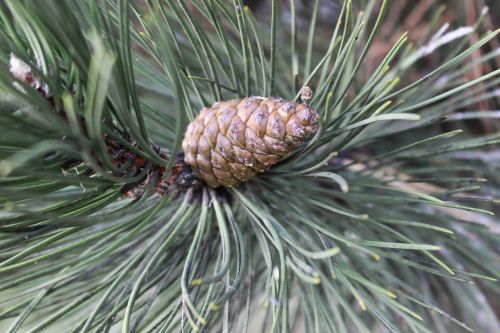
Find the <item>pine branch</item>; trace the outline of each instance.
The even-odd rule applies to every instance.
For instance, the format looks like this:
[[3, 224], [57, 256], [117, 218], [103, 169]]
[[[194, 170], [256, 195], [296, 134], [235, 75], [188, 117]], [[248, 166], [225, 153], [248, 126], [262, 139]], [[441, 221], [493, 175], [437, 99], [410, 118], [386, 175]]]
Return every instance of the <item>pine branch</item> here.
[[[291, 1], [288, 8], [272, 0], [268, 12], [251, 11], [240, 1], [228, 2], [213, 0], [128, 2], [7, 1], [0, 8], [0, 205], [0, 329], [9, 332], [171, 332], [175, 331], [366, 332], [382, 331], [399, 332], [495, 331], [499, 329], [492, 300], [498, 293], [498, 221], [499, 174], [495, 156], [499, 133], [474, 134], [466, 124], [478, 119], [496, 119], [497, 110], [474, 111], [478, 101], [495, 103], [500, 72], [494, 69], [468, 80], [467, 73], [498, 61], [498, 51], [491, 46], [500, 31], [484, 32], [488, 13], [481, 11], [473, 27], [451, 28], [437, 24], [444, 11], [433, 5], [419, 7], [430, 19], [420, 41], [394, 31], [393, 17], [405, 20], [403, 11], [393, 14], [395, 1], [345, 1], [338, 9], [338, 20], [325, 22], [322, 13], [330, 9], [323, 0], [313, 2], [311, 16], [303, 15], [303, 3]], [[298, 102], [305, 84], [315, 91], [308, 105], [319, 113], [320, 128], [316, 135], [267, 171], [234, 188], [212, 188], [193, 176], [183, 157], [181, 145], [187, 126], [203, 108], [218, 102], [258, 95], [275, 95]], [[394, 45], [385, 49], [385, 57], [378, 62], [380, 40], [390, 29]], [[473, 34], [482, 37], [472, 44]]]

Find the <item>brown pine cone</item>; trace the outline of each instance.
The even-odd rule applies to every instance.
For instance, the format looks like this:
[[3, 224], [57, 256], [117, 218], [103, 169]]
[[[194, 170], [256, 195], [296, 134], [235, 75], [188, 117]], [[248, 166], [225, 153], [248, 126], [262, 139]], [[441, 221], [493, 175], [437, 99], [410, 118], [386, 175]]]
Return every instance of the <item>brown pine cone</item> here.
[[217, 102], [210, 108], [203, 108], [198, 116], [191, 122], [187, 128], [182, 145], [185, 155], [185, 162], [191, 166], [196, 176], [204, 180], [209, 186], [214, 187], [222, 186], [231, 187], [237, 186], [240, 182], [249, 180], [258, 172], [263, 172], [293, 151], [298, 146], [318, 130], [317, 113], [306, 104], [300, 104], [278, 98], [247, 97], [248, 98]]

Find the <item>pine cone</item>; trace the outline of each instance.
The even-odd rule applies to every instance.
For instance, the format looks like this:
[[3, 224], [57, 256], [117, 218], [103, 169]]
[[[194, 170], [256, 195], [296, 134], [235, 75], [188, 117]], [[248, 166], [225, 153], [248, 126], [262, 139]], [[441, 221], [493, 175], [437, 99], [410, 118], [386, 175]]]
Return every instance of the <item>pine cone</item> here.
[[299, 104], [278, 98], [247, 97], [248, 98], [217, 102], [210, 108], [203, 108], [200, 113], [188, 126], [182, 145], [185, 155], [185, 162], [191, 166], [196, 176], [204, 180], [209, 186], [214, 187], [222, 186], [231, 187], [237, 186], [240, 182], [249, 180], [258, 172], [263, 172], [292, 152], [292, 151], [318, 130], [317, 113], [306, 104]]

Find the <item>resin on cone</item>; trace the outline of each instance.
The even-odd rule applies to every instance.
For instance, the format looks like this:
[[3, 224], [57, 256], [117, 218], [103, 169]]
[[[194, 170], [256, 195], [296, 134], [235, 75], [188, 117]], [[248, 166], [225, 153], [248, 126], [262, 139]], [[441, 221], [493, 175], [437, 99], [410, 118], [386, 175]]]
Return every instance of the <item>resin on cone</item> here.
[[318, 114], [306, 104], [289, 101], [273, 97], [266, 98], [256, 97], [246, 97], [248, 98], [217, 102], [210, 108], [203, 108], [198, 116], [188, 125], [182, 145], [185, 155], [185, 162], [191, 166], [196, 176], [204, 180], [209, 186], [214, 187], [222, 186], [231, 187], [237, 186], [241, 182], [251, 179], [256, 173], [264, 171], [288, 155], [318, 130]]

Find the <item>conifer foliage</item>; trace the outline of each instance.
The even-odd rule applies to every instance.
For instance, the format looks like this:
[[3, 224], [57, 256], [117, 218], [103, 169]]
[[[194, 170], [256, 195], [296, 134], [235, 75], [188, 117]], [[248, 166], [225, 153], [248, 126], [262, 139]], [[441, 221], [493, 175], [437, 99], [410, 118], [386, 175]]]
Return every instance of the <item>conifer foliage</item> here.
[[[499, 51], [491, 46], [500, 31], [484, 31], [487, 8], [480, 12], [474, 26], [437, 26], [442, 11], [438, 0], [420, 40], [410, 40], [404, 32], [376, 66], [368, 68], [374, 46], [394, 2], [389, 0], [344, 0], [338, 8], [338, 19], [320, 23], [320, 10], [327, 0], [314, 0], [311, 15], [301, 15], [294, 0], [285, 11], [276, 0], [269, 0], [270, 12], [254, 14], [241, 0], [60, 1], [5, 0], [0, 7], [0, 331], [5, 332], [306, 332], [499, 332], [493, 301], [499, 292], [498, 219], [494, 215], [500, 193], [499, 128], [480, 134], [470, 131], [470, 121], [498, 119], [498, 110], [473, 110], [476, 101], [498, 101], [499, 67], [471, 79], [467, 74], [484, 65], [498, 64]], [[210, 125], [218, 135], [247, 111], [241, 101], [266, 106], [278, 125], [259, 128], [256, 109], [254, 122], [241, 123], [230, 148], [248, 154], [251, 161], [222, 154], [216, 138], [205, 147], [211, 160], [194, 161], [193, 144], [199, 156], [201, 137], [211, 138]], [[216, 178], [205, 177], [205, 161]], [[222, 104], [232, 116], [224, 121]], [[424, 66], [431, 56], [438, 66]]]

